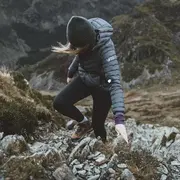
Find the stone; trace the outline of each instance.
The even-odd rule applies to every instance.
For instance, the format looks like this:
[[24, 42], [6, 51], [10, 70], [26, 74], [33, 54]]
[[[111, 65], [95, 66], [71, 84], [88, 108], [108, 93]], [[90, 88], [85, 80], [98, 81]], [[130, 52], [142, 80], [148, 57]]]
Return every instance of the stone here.
[[84, 169], [84, 170], [88, 170], [87, 171], [91, 169], [91, 166], [87, 164], [85, 164]]
[[124, 180], [136, 180], [134, 176], [130, 170], [129, 169], [125, 169], [122, 173], [121, 175], [121, 179]]
[[173, 166], [180, 166], [180, 162], [176, 161], [172, 161], [171, 164]]
[[127, 165], [122, 163], [123, 164], [118, 164], [117, 167], [121, 169], [126, 169], [127, 167]]
[[110, 174], [116, 174], [116, 171], [114, 169], [110, 168], [108, 170]]
[[107, 167], [107, 164], [104, 164], [99, 166], [102, 170], [103, 169]]
[[91, 154], [86, 157], [89, 159], [93, 159], [98, 157], [96, 156], [98, 156], [102, 153], [98, 151], [97, 151], [93, 154]]
[[91, 153], [89, 145], [87, 145], [82, 149], [81, 153], [81, 157], [84, 159], [87, 159], [87, 156]]
[[[89, 144], [89, 145], [91, 152], [95, 150], [96, 148], [96, 144], [99, 142], [101, 141], [99, 141], [95, 138], [96, 139], [92, 139]], [[93, 132], [93, 134], [94, 134], [94, 133]]]
[[113, 155], [107, 165], [109, 169], [110, 168], [114, 168], [118, 163], [118, 155], [117, 154], [113, 154]]
[[100, 174], [101, 171], [97, 168], [95, 168], [94, 171], [96, 174]]
[[53, 174], [54, 178], [57, 180], [77, 180], [77, 179], [69, 168], [66, 164], [63, 164], [61, 167], [57, 168]]
[[78, 172], [76, 168], [74, 166], [72, 171], [75, 176]]
[[98, 157], [96, 156], [98, 156], [102, 153], [98, 151], [97, 150], [94, 154], [90, 154], [90, 155], [86, 157], [89, 159], [94, 159]]
[[5, 133], [1, 132], [0, 133], [0, 141], [3, 137], [3, 134]]
[[77, 169], [82, 169], [84, 165], [82, 164], [77, 164], [79, 165], [75, 165], [73, 166]]
[[10, 155], [16, 155], [21, 153], [27, 150], [28, 148], [27, 144], [23, 136], [13, 135], [7, 135], [9, 136], [5, 136], [0, 143], [0, 145], [5, 153], [9, 154]]
[[99, 154], [101, 155], [97, 156], [95, 161], [99, 163], [102, 163], [100, 162], [105, 161], [106, 158], [104, 154]]
[[88, 180], [98, 180], [98, 179], [100, 175], [96, 175], [94, 176], [93, 176], [87, 179]]
[[34, 145], [33, 143], [31, 147], [30, 145], [30, 151], [31, 153], [44, 152], [48, 151], [51, 147], [47, 144], [40, 142], [35, 142]]
[[166, 180], [167, 178], [167, 176], [163, 174], [164, 175], [162, 175], [160, 180]]
[[93, 176], [93, 175], [92, 171], [88, 170], [90, 171], [87, 171], [87, 177], [89, 177]]
[[77, 146], [74, 147], [76, 148], [74, 148], [69, 156], [69, 157], [68, 161], [71, 162], [74, 158], [75, 160], [76, 155], [81, 156], [81, 152], [84, 147], [91, 141], [91, 138], [87, 137], [85, 138], [81, 141], [80, 142]]
[[78, 173], [81, 177], [85, 177], [86, 175], [86, 170], [80, 170], [82, 171], [78, 171]]

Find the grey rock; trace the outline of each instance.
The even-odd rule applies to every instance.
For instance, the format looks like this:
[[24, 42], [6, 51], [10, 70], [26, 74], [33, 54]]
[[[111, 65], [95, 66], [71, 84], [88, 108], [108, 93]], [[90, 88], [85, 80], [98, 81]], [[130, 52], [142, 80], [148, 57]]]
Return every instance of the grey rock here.
[[172, 161], [171, 164], [173, 166], [180, 166], [180, 162], [176, 161]]
[[87, 177], [89, 177], [93, 176], [93, 175], [92, 171], [87, 171]]
[[76, 168], [74, 166], [72, 171], [75, 176], [78, 172]]
[[27, 150], [28, 148], [27, 144], [23, 136], [13, 135], [7, 135], [9, 136], [5, 136], [0, 143], [0, 145], [4, 151], [6, 153], [10, 155], [19, 154]]
[[84, 159], [87, 159], [87, 156], [91, 153], [89, 145], [87, 145], [82, 149], [81, 153], [81, 157]]
[[78, 171], [78, 173], [81, 177], [85, 177], [86, 175], [86, 170], [80, 170], [82, 171]]
[[3, 137], [3, 134], [5, 133], [1, 132], [0, 133], [0, 141]]
[[82, 169], [84, 165], [85, 164], [77, 164], [79, 165], [75, 165], [73, 166], [77, 169]]
[[96, 162], [100, 163], [106, 159], [106, 156], [103, 154], [101, 154], [97, 156], [95, 160]]
[[97, 150], [94, 154], [90, 154], [90, 155], [86, 157], [89, 159], [94, 159], [98, 157], [96, 156], [98, 156], [102, 153], [98, 151]]
[[122, 172], [121, 177], [121, 179], [124, 180], [136, 180], [134, 176], [130, 170], [126, 169]]
[[68, 161], [70, 162], [77, 156], [81, 157], [81, 152], [82, 150], [85, 146], [86, 145], [90, 142], [91, 138], [87, 137], [81, 141], [72, 151], [69, 157], [69, 160]]
[[109, 178], [111, 179], [109, 180], [117, 180], [115, 178], [115, 174], [110, 174]]
[[113, 155], [107, 165], [108, 168], [114, 168], [118, 163], [118, 155], [117, 154], [113, 154]]
[[99, 176], [100, 175], [97, 175], [93, 176], [87, 179], [90, 180], [98, 180]]
[[127, 167], [127, 165], [122, 163], [123, 164], [118, 164], [117, 167], [121, 169], [126, 169]]
[[81, 163], [76, 159], [74, 159], [70, 164], [70, 166], [77, 165]]
[[163, 174], [164, 175], [162, 175], [160, 180], [166, 180], [167, 178], [167, 176]]
[[69, 168], [66, 164], [63, 164], [61, 167], [57, 168], [53, 174], [54, 178], [57, 180], [77, 180], [77, 179]]
[[100, 169], [103, 169], [107, 167], [107, 164], [104, 164], [98, 167], [102, 168]]
[[96, 147], [98, 143], [99, 142], [102, 144], [102, 141], [99, 141], [96, 139], [97, 138], [93, 139], [92, 139], [89, 144], [90, 150], [93, 151], [98, 148], [96, 148]]
[[114, 169], [110, 168], [108, 170], [110, 174], [115, 174], [116, 172]]
[[30, 148], [30, 152], [32, 153], [43, 152], [44, 151], [45, 152], [49, 150], [50, 148], [51, 147], [47, 144], [40, 142], [36, 142], [33, 144], [32, 145]]
[[84, 170], [88, 170], [87, 171], [91, 170], [91, 166], [87, 164], [84, 166]]

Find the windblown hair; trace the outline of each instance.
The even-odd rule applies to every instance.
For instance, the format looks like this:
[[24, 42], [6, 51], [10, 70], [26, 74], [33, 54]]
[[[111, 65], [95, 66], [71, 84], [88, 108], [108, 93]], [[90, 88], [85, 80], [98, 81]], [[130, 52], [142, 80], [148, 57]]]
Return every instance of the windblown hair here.
[[61, 53], [70, 54], [75, 55], [80, 53], [86, 49], [88, 47], [86, 46], [81, 48], [77, 48], [73, 47], [70, 43], [68, 43], [65, 45], [64, 45], [59, 42], [58, 43], [59, 47], [55, 46], [52, 46], [52, 52]]

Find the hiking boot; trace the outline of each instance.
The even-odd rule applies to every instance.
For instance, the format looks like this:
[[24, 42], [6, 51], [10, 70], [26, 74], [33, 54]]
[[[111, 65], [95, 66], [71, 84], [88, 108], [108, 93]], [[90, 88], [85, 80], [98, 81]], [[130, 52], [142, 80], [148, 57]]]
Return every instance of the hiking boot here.
[[77, 126], [78, 126], [74, 133], [72, 134], [71, 139], [74, 140], [78, 140], [82, 138], [85, 134], [91, 131], [92, 131], [92, 129], [91, 125], [89, 121], [84, 121], [86, 122], [78, 123]]

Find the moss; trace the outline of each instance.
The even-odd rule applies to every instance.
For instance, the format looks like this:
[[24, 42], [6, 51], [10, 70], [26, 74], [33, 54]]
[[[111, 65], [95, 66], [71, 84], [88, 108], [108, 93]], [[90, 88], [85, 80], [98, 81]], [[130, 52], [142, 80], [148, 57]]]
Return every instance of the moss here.
[[[150, 73], [154, 73], [157, 70], [162, 70], [163, 66], [167, 59], [171, 59], [177, 68], [180, 63], [180, 51], [177, 46], [173, 41], [173, 33], [176, 29], [171, 29], [173, 22], [177, 22], [177, 18], [174, 13], [173, 10], [180, 8], [172, 5], [167, 10], [167, 5], [163, 1], [159, 0], [154, 0], [141, 5], [136, 7], [134, 12], [129, 15], [121, 15], [113, 18], [112, 22], [115, 32], [113, 38], [114, 41], [117, 46], [117, 53], [121, 62], [122, 77], [124, 81], [128, 82], [142, 74], [142, 72], [146, 67]], [[166, 12], [171, 15], [171, 27], [169, 26], [169, 22], [166, 15]], [[166, 18], [161, 17], [165, 13]], [[178, 16], [180, 17], [180, 12]]]
[[30, 88], [28, 84], [24, 79], [24, 77], [21, 73], [15, 72], [11, 72], [11, 76], [4, 77], [0, 75], [0, 86], [2, 87], [0, 91], [0, 131], [5, 133], [5, 135], [10, 134], [19, 134], [24, 135], [27, 140], [28, 136], [33, 134], [38, 125], [37, 121], [52, 122], [59, 127], [66, 124], [64, 120], [62, 116], [57, 113], [53, 108], [52, 103], [53, 98], [49, 95], [43, 95], [39, 92]]
[[35, 115], [35, 109], [33, 105], [29, 103], [15, 102], [17, 101], [12, 100], [8, 102], [4, 102], [0, 100], [0, 126], [5, 135], [10, 134], [20, 134], [25, 135], [33, 133], [34, 130], [37, 125], [37, 118]]
[[151, 153], [144, 150], [139, 149], [138, 151], [132, 151], [130, 152], [124, 148], [123, 150], [123, 147], [121, 151], [120, 152], [118, 148], [117, 151], [118, 156], [119, 154], [119, 161], [123, 163], [127, 164], [128, 168], [133, 174], [137, 180], [148, 179], [146, 180], [156, 179], [160, 179], [160, 173], [158, 173], [158, 167], [160, 166], [160, 162], [154, 157], [151, 154]]
[[53, 97], [50, 95], [43, 95], [38, 91], [34, 89], [30, 89], [32, 90], [29, 92], [30, 97], [34, 99], [37, 104], [41, 104], [48, 108], [49, 109], [53, 110], [52, 109], [52, 105]]
[[5, 178], [10, 179], [15, 179], [22, 180], [29, 179], [30, 175], [33, 179], [40, 179], [47, 180], [48, 178], [48, 176], [46, 175], [44, 167], [42, 165], [40, 160], [35, 157], [29, 157], [25, 158], [22, 156], [20, 157], [14, 157], [10, 158], [10, 160], [2, 166], [2, 170], [5, 169], [6, 169], [3, 174]]
[[12, 76], [14, 80], [15, 86], [24, 91], [27, 91], [25, 90], [29, 89], [29, 87], [22, 73], [15, 71], [11, 73]]
[[51, 118], [51, 114], [49, 110], [47, 108], [40, 105], [37, 105], [36, 108], [36, 117], [40, 120], [44, 120], [49, 121]]

